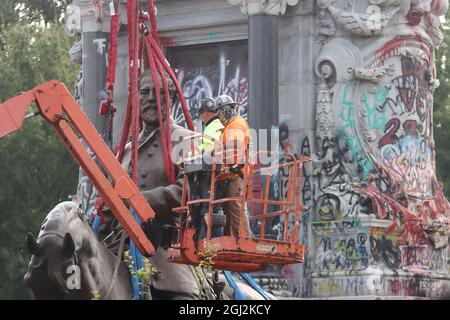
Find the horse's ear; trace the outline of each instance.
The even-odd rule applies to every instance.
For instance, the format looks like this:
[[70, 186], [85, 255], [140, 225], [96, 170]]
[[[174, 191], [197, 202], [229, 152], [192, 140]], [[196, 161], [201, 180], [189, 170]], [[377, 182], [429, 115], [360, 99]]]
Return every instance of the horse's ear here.
[[73, 255], [75, 251], [75, 244], [72, 237], [70, 233], [66, 233], [64, 238], [63, 251], [65, 255], [69, 257]]
[[41, 245], [35, 241], [35, 240], [32, 234], [28, 232], [26, 240], [27, 242], [27, 248], [30, 254], [37, 256], [38, 256], [41, 254], [42, 250]]

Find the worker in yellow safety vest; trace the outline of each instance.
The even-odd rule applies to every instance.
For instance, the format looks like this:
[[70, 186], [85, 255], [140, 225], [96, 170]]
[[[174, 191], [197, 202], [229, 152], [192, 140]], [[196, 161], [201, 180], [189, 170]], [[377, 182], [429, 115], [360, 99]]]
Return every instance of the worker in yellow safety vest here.
[[[196, 156], [194, 161], [198, 161], [198, 156], [201, 155], [201, 159], [210, 165], [212, 163], [205, 160], [212, 161], [214, 153], [217, 149], [221, 149], [220, 144], [220, 139], [224, 127], [218, 117], [216, 110], [216, 104], [214, 98], [208, 97], [200, 101], [199, 116], [202, 123], [203, 131], [201, 139], [196, 141], [195, 150], [195, 155], [191, 150], [188, 154], [188, 157]], [[209, 198], [211, 175], [211, 171], [204, 170], [189, 176], [189, 186], [191, 199], [196, 199]], [[208, 204], [193, 205], [191, 209], [193, 210], [192, 219], [192, 224], [197, 230], [195, 239], [199, 240], [206, 237], [207, 231], [206, 223], [204, 218], [208, 210]], [[220, 226], [212, 225], [212, 237], [223, 235], [223, 222]], [[214, 215], [219, 213], [219, 206], [215, 205], [213, 210]], [[220, 193], [215, 195], [220, 197]]]
[[203, 152], [211, 152], [215, 149], [215, 144], [219, 142], [224, 128], [219, 118], [218, 119], [216, 104], [214, 98], [208, 97], [201, 101], [201, 105], [199, 109], [199, 115], [202, 122], [203, 128], [203, 136], [202, 141], [199, 149]]

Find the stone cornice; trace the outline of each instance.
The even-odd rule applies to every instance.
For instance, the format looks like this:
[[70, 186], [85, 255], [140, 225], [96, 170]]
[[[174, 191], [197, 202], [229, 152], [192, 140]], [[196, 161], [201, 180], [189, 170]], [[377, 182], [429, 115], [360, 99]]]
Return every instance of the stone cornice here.
[[277, 15], [284, 15], [288, 6], [294, 6], [298, 4], [299, 0], [229, 0], [227, 1], [233, 5], [240, 5], [242, 13], [248, 15], [262, 14]]

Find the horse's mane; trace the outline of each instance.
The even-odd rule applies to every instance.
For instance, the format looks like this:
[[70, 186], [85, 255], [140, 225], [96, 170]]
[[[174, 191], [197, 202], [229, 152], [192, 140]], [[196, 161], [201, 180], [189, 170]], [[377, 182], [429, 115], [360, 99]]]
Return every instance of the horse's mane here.
[[58, 204], [55, 208], [50, 211], [44, 220], [42, 224], [40, 229], [40, 233], [51, 231], [60, 231], [68, 226], [70, 221], [75, 218], [79, 219], [84, 222], [82, 218], [82, 212], [78, 205], [74, 202], [70, 201], [66, 201]]

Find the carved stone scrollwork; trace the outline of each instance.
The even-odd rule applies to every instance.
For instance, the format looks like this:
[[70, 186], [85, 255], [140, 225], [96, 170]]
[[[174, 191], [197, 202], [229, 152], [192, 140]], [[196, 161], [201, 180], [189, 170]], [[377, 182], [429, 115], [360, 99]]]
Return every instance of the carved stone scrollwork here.
[[66, 24], [66, 28], [67, 32], [70, 37], [74, 37], [81, 34], [81, 10], [79, 6], [72, 4], [67, 7], [65, 15]]
[[388, 65], [390, 66], [383, 66], [378, 68], [368, 69], [357, 67], [354, 70], [354, 74], [355, 78], [360, 80], [374, 82], [372, 83], [377, 83], [386, 75], [393, 75], [395, 71], [395, 69], [393, 65]]
[[335, 130], [334, 113], [332, 107], [332, 101], [331, 90], [328, 86], [324, 76], [322, 77], [319, 84], [318, 89], [318, 93], [316, 111], [316, 117], [317, 127], [316, 132], [318, 140], [321, 146], [327, 141], [331, 141], [335, 135]]
[[259, 13], [274, 15], [284, 15], [288, 6], [294, 6], [298, 4], [299, 0], [229, 0], [227, 1], [233, 5], [240, 5], [242, 13], [248, 15], [261, 14]]
[[327, 10], [331, 3], [331, 0], [317, 0], [317, 5], [318, 11], [317, 16], [318, 26], [319, 28], [318, 33], [325, 36], [330, 37], [334, 35], [336, 31], [336, 25], [329, 11]]
[[354, 70], [363, 66], [363, 58], [360, 50], [350, 41], [343, 38], [337, 38], [330, 41], [323, 46], [316, 62], [316, 75], [321, 79], [324, 75], [324, 69], [328, 72], [333, 71], [327, 78], [329, 86], [332, 87], [336, 81], [346, 81], [344, 82], [352, 81], [355, 77]]
[[335, 111], [333, 107], [333, 97], [336, 83], [349, 82], [355, 80], [355, 74], [354, 70], [358, 70], [362, 69], [363, 63], [363, 59], [360, 51], [349, 41], [341, 38], [337, 38], [324, 45], [316, 62], [316, 75], [320, 80], [317, 91], [316, 120], [316, 134], [318, 141], [321, 146], [327, 146], [327, 141], [331, 141], [336, 134], [336, 130]]
[[75, 44], [69, 49], [69, 54], [71, 61], [78, 64], [82, 64], [82, 44], [83, 43], [79, 42]]
[[378, 6], [372, 6], [368, 8], [368, 13], [363, 14], [339, 9], [333, 6], [329, 6], [328, 8], [336, 23], [349, 32], [355, 35], [362, 36], [372, 36], [380, 33], [391, 21], [395, 15], [399, 12], [400, 8], [398, 7], [394, 7], [387, 9], [383, 14]]

